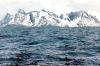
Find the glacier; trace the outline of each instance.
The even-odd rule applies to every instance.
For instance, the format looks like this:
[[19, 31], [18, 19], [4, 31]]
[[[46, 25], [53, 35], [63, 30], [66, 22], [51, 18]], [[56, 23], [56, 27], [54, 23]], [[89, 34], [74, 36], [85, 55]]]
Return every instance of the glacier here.
[[47, 11], [43, 9], [39, 11], [35, 11], [25, 12], [24, 10], [20, 9], [19, 9], [16, 14], [12, 15], [8, 13], [6, 14], [4, 18], [0, 21], [0, 26], [2, 27], [8, 25], [21, 25], [29, 27], [33, 27], [48, 26], [52, 26], [67, 27], [99, 27], [100, 25], [100, 21], [95, 17], [97, 16], [93, 16], [89, 14], [85, 11], [76, 11], [64, 14], [62, 14], [59, 16], [56, 14], [52, 12], [48, 11]]

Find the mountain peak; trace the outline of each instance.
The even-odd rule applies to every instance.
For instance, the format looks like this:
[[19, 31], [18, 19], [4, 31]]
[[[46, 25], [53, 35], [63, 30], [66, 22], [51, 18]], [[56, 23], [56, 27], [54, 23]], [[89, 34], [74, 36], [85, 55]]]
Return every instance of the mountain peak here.
[[23, 9], [19, 9], [17, 13], [25, 14], [25, 11]]
[[43, 9], [40, 11], [47, 12], [45, 11], [47, 10]]
[[78, 18], [90, 18], [94, 16], [90, 15], [85, 11], [78, 11], [76, 12], [70, 12], [68, 15], [68, 20], [71, 21], [72, 21]]
[[85, 11], [79, 11], [80, 15], [80, 17], [89, 17], [88, 13]]
[[4, 20], [12, 17], [13, 16], [9, 13], [7, 13], [4, 18]]

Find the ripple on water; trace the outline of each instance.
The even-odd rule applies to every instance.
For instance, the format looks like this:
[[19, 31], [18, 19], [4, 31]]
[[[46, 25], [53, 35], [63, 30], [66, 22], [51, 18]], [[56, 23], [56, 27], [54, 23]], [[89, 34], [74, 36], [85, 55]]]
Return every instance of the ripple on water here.
[[17, 27], [11, 28], [13, 27], [8, 27], [6, 28], [1, 30], [0, 33], [0, 66], [20, 66], [36, 65], [45, 66], [75, 66], [73, 65], [78, 66], [100, 66], [100, 32], [100, 28], [62, 28], [56, 27], [50, 28], [50, 27], [32, 28], [25, 28]]

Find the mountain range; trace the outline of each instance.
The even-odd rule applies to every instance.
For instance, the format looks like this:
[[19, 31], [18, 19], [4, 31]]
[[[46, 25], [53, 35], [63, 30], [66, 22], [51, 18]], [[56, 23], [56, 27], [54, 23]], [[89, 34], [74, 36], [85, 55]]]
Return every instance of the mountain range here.
[[91, 16], [93, 15], [89, 14], [85, 11], [76, 11], [65, 14], [62, 14], [58, 16], [58, 15], [52, 12], [48, 11], [47, 11], [43, 9], [39, 11], [35, 11], [25, 12], [24, 10], [20, 9], [19, 9], [16, 14], [12, 15], [8, 13], [7, 13], [3, 19], [1, 20], [0, 21], [0, 28], [1, 26], [12, 25], [21, 25], [29, 27], [35, 27], [46, 26], [50, 26], [48, 25], [52, 26], [67, 27], [96, 27], [94, 26], [99, 27], [100, 25], [100, 21], [95, 17], [97, 16]]

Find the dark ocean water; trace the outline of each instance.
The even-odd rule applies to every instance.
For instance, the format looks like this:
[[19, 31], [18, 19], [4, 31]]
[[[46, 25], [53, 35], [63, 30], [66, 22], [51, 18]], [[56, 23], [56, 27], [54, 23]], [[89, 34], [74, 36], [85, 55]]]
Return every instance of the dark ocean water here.
[[51, 27], [37, 27], [29, 28], [18, 26], [8, 26], [4, 28], [0, 28], [0, 66], [27, 66], [31, 65], [48, 66], [100, 66], [100, 28], [93, 27], [89, 28], [90, 27], [78, 28], [69, 28]]

